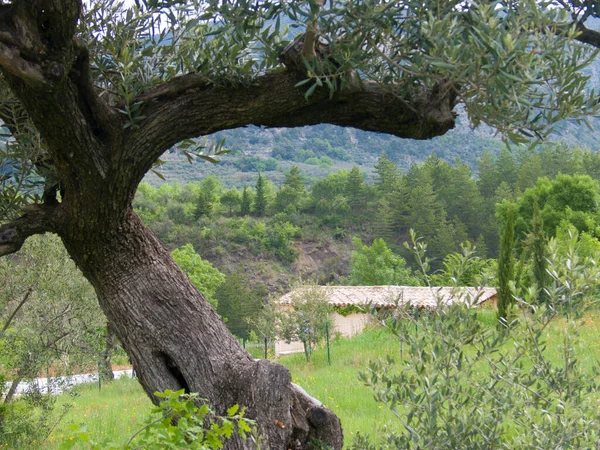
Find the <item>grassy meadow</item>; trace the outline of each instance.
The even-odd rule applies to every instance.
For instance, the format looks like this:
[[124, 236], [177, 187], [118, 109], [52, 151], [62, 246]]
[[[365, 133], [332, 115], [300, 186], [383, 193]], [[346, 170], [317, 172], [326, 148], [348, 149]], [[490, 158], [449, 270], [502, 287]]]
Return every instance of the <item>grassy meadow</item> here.
[[[398, 339], [382, 328], [372, 328], [359, 335], [349, 339], [333, 339], [331, 345], [331, 367], [327, 362], [327, 352], [324, 347], [315, 351], [310, 362], [306, 362], [302, 353], [281, 357], [279, 361], [290, 369], [293, 380], [335, 412], [340, 418], [343, 424], [346, 442], [351, 442], [357, 431], [378, 435], [384, 425], [397, 426], [398, 422], [386, 406], [374, 401], [372, 391], [361, 383], [358, 377], [359, 372], [367, 367], [369, 360], [401, 355]], [[138, 429], [150, 410], [151, 405], [137, 381], [129, 379], [121, 379], [98, 388], [97, 384], [79, 386], [73, 392], [60, 396], [57, 400], [58, 404], [72, 404], [67, 414], [40, 448], [54, 449], [70, 435], [69, 423], [85, 424], [97, 439], [109, 436], [123, 444]], [[591, 369], [593, 362], [600, 358], [600, 314], [592, 312], [585, 315], [580, 330], [580, 357], [583, 364]], [[545, 331], [548, 355], [552, 359], [560, 359], [560, 331], [568, 325], [561, 319], [557, 319]], [[492, 326], [494, 322], [494, 311], [482, 311], [478, 313], [481, 321]], [[480, 375], [485, 377], [485, 368]]]

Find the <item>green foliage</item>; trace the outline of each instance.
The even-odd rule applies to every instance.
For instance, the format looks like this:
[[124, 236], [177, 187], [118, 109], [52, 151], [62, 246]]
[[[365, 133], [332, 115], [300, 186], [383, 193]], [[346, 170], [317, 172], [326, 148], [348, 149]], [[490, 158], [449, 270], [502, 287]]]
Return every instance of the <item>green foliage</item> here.
[[251, 330], [251, 324], [255, 322], [265, 304], [266, 299], [268, 294], [265, 287], [261, 285], [253, 287], [250, 284], [250, 280], [237, 272], [233, 272], [225, 277], [224, 282], [217, 287], [214, 296], [218, 304], [217, 311], [224, 319], [226, 325], [232, 334], [240, 338], [247, 338]]
[[217, 301], [215, 297], [215, 291], [225, 280], [225, 276], [208, 261], [202, 259], [195, 251], [191, 244], [187, 244], [182, 247], [174, 250], [171, 254], [173, 258], [190, 279], [192, 283], [205, 297], [214, 307], [217, 307]]
[[531, 228], [531, 232], [528, 238], [528, 243], [532, 257], [532, 270], [534, 279], [536, 284], [537, 294], [537, 298], [539, 302], [544, 303], [548, 301], [547, 289], [548, 285], [547, 262], [546, 240], [545, 237], [543, 220], [541, 212], [536, 202], [534, 206]]
[[468, 241], [461, 245], [461, 252], [455, 252], [447, 255], [443, 261], [443, 270], [430, 276], [432, 285], [441, 286], [487, 286], [495, 268], [495, 260], [489, 259], [484, 259], [476, 256], [477, 248]]
[[291, 239], [301, 237], [301, 229], [286, 221], [284, 222], [277, 222], [267, 229], [265, 239], [265, 246], [274, 252], [275, 256], [283, 262], [290, 264], [294, 262], [298, 255], [298, 252], [291, 243]]
[[342, 307], [338, 306], [334, 306], [333, 309], [336, 313], [344, 317], [346, 317], [352, 314], [363, 314], [365, 313], [365, 309], [358, 306], [356, 305], [350, 304]]
[[194, 212], [194, 217], [196, 220], [202, 217], [206, 217], [211, 215], [213, 209], [214, 203], [213, 199], [209, 194], [205, 192], [201, 192], [198, 198], [195, 211]]
[[29, 238], [19, 253], [13, 257], [0, 259], [0, 375], [0, 396], [4, 397], [0, 409], [0, 445], [10, 448], [38, 448], [67, 410], [55, 409], [55, 398], [47, 393], [41, 393], [35, 388], [16, 399], [10, 387], [34, 378], [44, 369], [51, 367], [60, 375], [69, 375], [76, 369], [96, 367], [104, 341], [105, 320], [92, 288], [68, 256], [59, 238], [53, 234]]
[[55, 427], [70, 410], [70, 404], [65, 404], [61, 409], [57, 408], [55, 396], [42, 393], [34, 389], [11, 402], [0, 404], [0, 445], [6, 448], [17, 449], [40, 448]]
[[294, 289], [291, 301], [292, 310], [288, 311], [284, 311], [278, 314], [279, 324], [279, 332], [282, 339], [289, 343], [293, 340], [301, 341], [303, 343], [306, 361], [310, 360], [312, 349], [325, 339], [326, 335], [326, 330], [330, 323], [329, 314], [333, 309], [328, 300], [328, 294], [326, 289], [321, 286], [311, 285], [302, 285]]
[[233, 214], [234, 209], [241, 206], [242, 200], [242, 196], [237, 189], [233, 188], [225, 191], [220, 198], [220, 203], [229, 210], [229, 215]]
[[514, 293], [510, 283], [514, 281], [514, 257], [513, 255], [515, 227], [516, 205], [506, 202], [501, 205], [505, 219], [504, 225], [502, 230], [500, 246], [500, 254], [498, 260], [498, 317], [502, 323], [506, 324], [510, 308], [514, 303]]
[[379, 195], [384, 196], [390, 194], [395, 190], [398, 179], [398, 170], [396, 165], [391, 161], [389, 159], [387, 154], [384, 151], [380, 156], [374, 169], [376, 175], [375, 182], [375, 187]]
[[163, 393], [155, 392], [155, 396], [160, 399], [160, 403], [154, 407], [143, 428], [134, 433], [125, 445], [120, 445], [108, 438], [98, 442], [84, 426], [76, 424], [71, 425], [73, 435], [60, 446], [61, 450], [70, 450], [80, 445], [93, 450], [115, 449], [130, 450], [140, 448], [151, 450], [184, 448], [201, 450], [208, 449], [215, 450], [224, 448], [226, 441], [237, 436], [244, 440], [251, 439], [259, 446], [256, 425], [254, 421], [245, 418], [245, 409], [235, 404], [227, 410], [225, 415], [217, 415], [197, 393], [184, 393], [184, 390], [176, 391], [167, 390]]
[[[593, 296], [600, 271], [593, 260], [587, 260], [576, 254], [577, 236], [571, 233], [561, 245], [553, 238], [550, 243], [549, 274], [553, 283], [548, 289], [548, 307], [533, 308], [511, 323], [511, 333], [503, 327], [486, 326], [468, 305], [457, 304], [416, 316], [408, 309], [400, 308], [376, 313], [378, 321], [389, 329], [401, 342], [399, 360], [389, 355], [386, 360], [372, 361], [360, 379], [374, 390], [376, 400], [386, 405], [398, 419], [399, 427], [387, 428], [381, 442], [375, 444], [366, 435], [358, 435], [353, 444], [352, 449], [434, 448], [439, 449], [502, 447], [511, 448], [542, 448], [571, 447], [585, 448], [593, 447], [599, 438], [597, 430], [600, 418], [596, 403], [600, 390], [597, 361], [593, 362], [591, 369], [582, 363], [581, 346], [578, 341], [581, 323], [576, 321], [594, 302]], [[551, 358], [547, 350], [548, 328], [558, 315], [562, 323], [552, 332], [558, 334], [559, 359]], [[514, 205], [505, 205], [508, 227], [514, 219]], [[534, 287], [519, 303], [529, 303], [538, 296]], [[419, 259], [423, 258], [421, 249], [413, 236], [413, 246]], [[506, 321], [506, 316], [499, 315], [501, 320]]]
[[300, 201], [306, 196], [306, 191], [302, 175], [297, 166], [293, 166], [285, 176], [284, 184], [281, 189], [277, 192], [275, 200], [275, 206], [277, 211], [284, 211], [288, 208], [294, 210], [298, 208]]
[[248, 187], [244, 186], [242, 191], [242, 195], [240, 207], [240, 213], [244, 216], [249, 214], [251, 210], [252, 199], [251, 198], [251, 193]]
[[561, 351], [558, 360], [549, 358], [546, 352], [546, 328], [551, 320], [547, 310], [541, 310], [530, 318], [524, 316], [514, 323], [510, 335], [493, 327], [487, 327], [477, 320], [475, 312], [463, 306], [454, 306], [450, 309], [420, 316], [418, 322], [409, 314], [398, 312], [400, 320], [391, 323], [391, 329], [403, 344], [401, 356], [371, 363], [361, 375], [362, 380], [374, 390], [376, 399], [387, 406], [398, 417], [398, 426], [387, 428], [382, 442], [375, 446], [362, 436], [351, 448], [360, 449], [434, 448], [441, 449], [502, 447], [511, 448], [557, 448], [592, 448], [597, 441], [600, 416], [595, 405], [600, 386], [595, 375], [596, 364], [590, 372], [582, 366], [578, 349], [577, 324], [571, 323], [558, 329], [557, 341]]
[[267, 207], [267, 196], [265, 183], [265, 179], [260, 173], [256, 183], [255, 191], [254, 206], [254, 211], [257, 216], [262, 216], [265, 214]]
[[[478, 258], [498, 256], [500, 218], [495, 217], [495, 205], [504, 200], [519, 201], [519, 205], [529, 205], [529, 196], [522, 196], [519, 190], [534, 167], [541, 167], [548, 181], [540, 181], [539, 186], [551, 186], [556, 182], [563, 187], [556, 192], [583, 192], [583, 197], [572, 206], [594, 198], [594, 183], [573, 176], [575, 170], [600, 176], [600, 159], [593, 153], [575, 148], [548, 145], [531, 152], [518, 146], [495, 157], [489, 152], [480, 160], [479, 180], [458, 160], [452, 165], [432, 154], [423, 164], [413, 165], [407, 174], [395, 171], [391, 156], [383, 166], [389, 167], [394, 183], [384, 183], [388, 190], [382, 196], [376, 184], [361, 183], [360, 169], [353, 170], [361, 187], [361, 201], [354, 210], [347, 190], [350, 174], [348, 170], [339, 170], [322, 178], [312, 178], [301, 199], [288, 186], [284, 186], [293, 199], [278, 213], [272, 182], [284, 182], [285, 174], [261, 174], [264, 194], [264, 218], [247, 217], [243, 220], [228, 217], [228, 207], [216, 203], [212, 215], [195, 222], [193, 216], [196, 200], [204, 188], [197, 182], [181, 185], [163, 185], [159, 189], [141, 183], [135, 202], [136, 210], [166, 245], [173, 248], [190, 243], [217, 267], [229, 270], [243, 258], [250, 258], [254, 264], [262, 264], [267, 260], [273, 263], [274, 271], [289, 271], [289, 263], [297, 260], [297, 250], [317, 249], [315, 256], [319, 267], [314, 275], [323, 280], [333, 281], [348, 274], [352, 241], [347, 236], [355, 236], [365, 241], [382, 237], [390, 248], [399, 248], [408, 238], [411, 227], [427, 241], [428, 273], [445, 274], [447, 258], [459, 258], [463, 253], [461, 242], [476, 242]], [[521, 267], [517, 272], [517, 285], [530, 283], [533, 275], [526, 238], [531, 232], [531, 207], [520, 207], [515, 234], [522, 261]], [[574, 211], [564, 200], [569, 196], [561, 193], [561, 202], [555, 203], [563, 212], [548, 205], [545, 213], [555, 221], [568, 220], [594, 239], [597, 212]], [[252, 188], [246, 190], [246, 211], [252, 207]], [[302, 233], [284, 228], [284, 221], [302, 229]], [[414, 270], [419, 264], [399, 252]], [[253, 279], [257, 274], [252, 265], [245, 273]], [[449, 275], [442, 284], [454, 284], [455, 275]], [[569, 173], [559, 184], [555, 178], [560, 173]], [[293, 136], [299, 136], [297, 129], [287, 130]], [[545, 229], [547, 220], [540, 202]], [[379, 175], [375, 174], [372, 182], [377, 183]], [[327, 259], [321, 264], [322, 254]], [[449, 262], [460, 265], [460, 261]], [[278, 194], [283, 199], [281, 189]]]
[[555, 235], [556, 228], [562, 220], [566, 220], [576, 226], [579, 231], [593, 232], [599, 220], [598, 215], [600, 203], [600, 193], [597, 181], [586, 175], [564, 175], [560, 174], [553, 180], [543, 178], [539, 179], [534, 187], [526, 190], [524, 194], [518, 200], [518, 218], [517, 225], [518, 235], [521, 239], [524, 232], [529, 229], [529, 225], [533, 218], [536, 203], [540, 209], [545, 234], [550, 237]]
[[355, 164], [352, 168], [348, 175], [346, 182], [345, 189], [345, 194], [348, 200], [348, 203], [353, 210], [355, 210], [362, 206], [364, 198], [364, 176], [359, 169]]
[[28, 239], [19, 254], [12, 257], [0, 259], [0, 284], [4, 287], [0, 291], [0, 372], [8, 371], [20, 379], [32, 379], [43, 368], [47, 368], [60, 360], [58, 367], [68, 374], [71, 367], [95, 367], [103, 342], [104, 330], [106, 323], [91, 286], [68, 256], [59, 238], [55, 235], [48, 234]]
[[360, 239], [356, 238], [353, 241], [355, 249], [352, 253], [351, 262], [351, 272], [348, 280], [349, 284], [354, 285], [376, 286], [377, 285], [419, 285], [418, 280], [411, 274], [411, 270], [406, 267], [406, 261], [401, 257], [393, 253], [388, 247], [386, 243], [383, 239], [376, 239], [371, 246], [364, 245]]
[[547, 301], [552, 308], [577, 316], [590, 307], [598, 298], [598, 279], [600, 279], [600, 269], [597, 264], [600, 259], [600, 244], [598, 240], [584, 233], [579, 234], [574, 227], [564, 226], [556, 236], [548, 242], [547, 275], [549, 279], [547, 293]]

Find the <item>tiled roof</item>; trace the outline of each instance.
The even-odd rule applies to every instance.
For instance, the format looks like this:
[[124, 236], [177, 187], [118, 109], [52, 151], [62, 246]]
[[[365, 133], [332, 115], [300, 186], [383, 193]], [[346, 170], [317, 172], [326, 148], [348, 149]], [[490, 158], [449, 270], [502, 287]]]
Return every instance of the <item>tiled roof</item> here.
[[[384, 307], [393, 306], [397, 304], [409, 304], [418, 308], [433, 308], [439, 305], [448, 305], [458, 302], [478, 305], [490, 299], [496, 295], [496, 289], [488, 287], [477, 288], [473, 287], [424, 287], [402, 286], [317, 286], [325, 291], [330, 303], [341, 308], [348, 305]], [[299, 288], [282, 296], [279, 301], [280, 304], [292, 304], [294, 296], [304, 288]], [[316, 287], [311, 285], [310, 290]]]

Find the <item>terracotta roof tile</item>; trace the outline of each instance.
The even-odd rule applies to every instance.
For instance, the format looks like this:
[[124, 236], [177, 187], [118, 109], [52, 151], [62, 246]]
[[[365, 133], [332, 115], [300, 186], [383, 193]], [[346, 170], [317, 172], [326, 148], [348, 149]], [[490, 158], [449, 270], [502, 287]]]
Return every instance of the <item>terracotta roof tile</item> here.
[[[409, 304], [418, 308], [433, 308], [440, 304], [449, 305], [457, 302], [474, 304], [478, 305], [490, 299], [496, 295], [496, 289], [488, 287], [425, 287], [403, 286], [320, 286], [327, 294], [330, 303], [339, 307], [351, 305], [370, 305], [378, 308], [400, 304]], [[282, 296], [279, 301], [280, 304], [291, 304], [294, 295], [303, 288], [299, 288]]]

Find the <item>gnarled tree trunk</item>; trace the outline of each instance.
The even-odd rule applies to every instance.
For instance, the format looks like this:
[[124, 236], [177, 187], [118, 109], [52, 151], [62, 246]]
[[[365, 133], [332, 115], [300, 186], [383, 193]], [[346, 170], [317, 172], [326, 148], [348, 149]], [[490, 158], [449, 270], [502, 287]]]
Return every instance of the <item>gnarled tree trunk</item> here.
[[[188, 392], [198, 392], [222, 413], [231, 405], [238, 404], [248, 408], [248, 416], [258, 420], [266, 448], [286, 448], [297, 439], [304, 446], [310, 427], [302, 408], [311, 400], [291, 386], [289, 372], [281, 366], [264, 360], [254, 361], [229, 332], [214, 310], [196, 290], [149, 229], [145, 227], [134, 213], [130, 212], [111, 229], [91, 230], [86, 226], [81, 234], [63, 235], [65, 245], [96, 290], [100, 302], [114, 331], [127, 351], [142, 385], [149, 396], [167, 388], [175, 390], [184, 389]], [[337, 418], [325, 409], [309, 413], [316, 417], [323, 416], [324, 421], [312, 420], [313, 436], [319, 435], [335, 448], [341, 448], [341, 430]], [[246, 448], [251, 442], [228, 443], [229, 448]]]
[[[374, 85], [360, 85], [338, 93], [332, 98], [318, 90], [306, 101], [302, 90], [295, 87], [299, 77], [295, 69], [262, 75], [253, 86], [224, 88], [209, 86], [192, 74], [179, 77], [135, 99], [143, 104], [144, 119], [135, 127], [124, 127], [126, 118], [96, 93], [91, 80], [87, 50], [73, 38], [81, 7], [81, 0], [15, 0], [10, 4], [0, 5], [0, 68], [15, 95], [19, 98], [42, 137], [61, 184], [61, 199], [49, 190], [43, 204], [29, 206], [22, 217], [0, 228], [0, 256], [17, 251], [28, 236], [49, 231], [59, 234], [68, 251], [96, 291], [110, 325], [128, 353], [144, 389], [155, 402], [154, 391], [183, 389], [201, 394], [220, 413], [235, 403], [248, 408], [247, 416], [258, 421], [265, 449], [311, 448], [310, 439], [320, 439], [336, 450], [342, 447], [342, 429], [336, 416], [293, 384], [286, 368], [268, 361], [254, 361], [228, 331], [211, 306], [199, 294], [162, 245], [132, 211], [132, 200], [138, 184], [160, 154], [181, 140], [250, 124], [266, 126], [298, 126], [321, 123], [353, 126], [413, 138], [426, 138], [444, 133], [454, 125], [454, 91], [448, 84], [414, 96], [411, 105]], [[246, 448], [252, 445], [238, 440], [226, 444], [231, 449]], [[291, 61], [289, 52], [282, 61]]]

